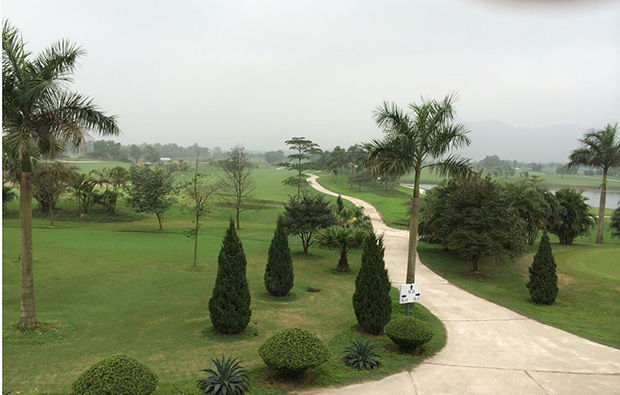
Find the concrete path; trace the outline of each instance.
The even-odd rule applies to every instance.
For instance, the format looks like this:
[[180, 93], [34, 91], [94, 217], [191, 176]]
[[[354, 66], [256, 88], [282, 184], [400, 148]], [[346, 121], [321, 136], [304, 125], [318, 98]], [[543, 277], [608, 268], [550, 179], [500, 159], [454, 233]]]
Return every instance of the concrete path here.
[[[416, 277], [422, 284], [422, 303], [445, 324], [448, 337], [446, 346], [437, 354], [412, 370], [399, 373], [377, 381], [311, 392], [315, 394], [353, 395], [362, 394], [460, 394], [510, 394], [521, 395], [556, 394], [561, 395], [620, 394], [620, 350], [598, 344], [530, 319], [468, 293], [446, 281], [418, 261]], [[393, 285], [405, 283], [408, 232], [389, 228], [373, 206], [357, 198], [341, 196], [357, 205], [363, 207], [372, 220], [374, 228], [380, 233], [384, 233], [386, 267]], [[314, 174], [308, 181], [317, 190], [330, 195], [337, 195], [317, 184]], [[620, 337], [620, 321], [616, 329]]]

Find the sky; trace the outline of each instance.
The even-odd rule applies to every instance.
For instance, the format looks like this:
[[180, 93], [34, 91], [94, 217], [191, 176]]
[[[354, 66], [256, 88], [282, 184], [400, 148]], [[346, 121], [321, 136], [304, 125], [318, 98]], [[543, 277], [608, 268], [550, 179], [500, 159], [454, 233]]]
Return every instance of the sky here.
[[455, 91], [461, 100], [456, 104], [459, 120], [470, 128], [472, 145], [462, 153], [476, 160], [495, 153], [507, 159], [530, 161], [564, 161], [585, 130], [620, 121], [620, 0], [401, 0], [370, 1], [366, 0], [166, 1], [3, 0], [3, 17], [21, 30], [29, 50], [35, 54], [62, 37], [81, 45], [88, 53], [82, 58], [71, 89], [89, 96], [107, 113], [117, 115], [122, 135], [114, 139], [124, 144], [149, 142], [228, 148], [240, 144], [251, 150], [285, 149], [284, 140], [300, 135], [319, 143], [324, 150], [382, 137], [372, 117], [373, 110], [385, 100], [404, 107], [425, 97], [439, 99]]

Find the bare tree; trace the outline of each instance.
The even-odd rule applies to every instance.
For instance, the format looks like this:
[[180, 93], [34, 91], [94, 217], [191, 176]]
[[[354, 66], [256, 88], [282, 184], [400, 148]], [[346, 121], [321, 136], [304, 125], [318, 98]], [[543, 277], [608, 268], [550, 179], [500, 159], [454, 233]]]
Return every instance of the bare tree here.
[[207, 214], [211, 211], [211, 206], [209, 202], [210, 197], [219, 189], [221, 183], [217, 182], [208, 183], [206, 179], [207, 175], [198, 172], [198, 166], [200, 151], [199, 149], [196, 156], [195, 164], [194, 175], [191, 181], [187, 182], [183, 187], [184, 193], [190, 203], [185, 206], [187, 210], [191, 212], [194, 216], [194, 226], [183, 233], [188, 237], [194, 239], [194, 247], [193, 264], [195, 267], [197, 262], [198, 240], [201, 217]]
[[255, 209], [258, 207], [250, 202], [254, 195], [255, 189], [255, 181], [251, 173], [250, 163], [245, 152], [245, 148], [237, 144], [229, 153], [229, 158], [222, 162], [224, 174], [221, 178], [221, 184], [222, 186], [221, 195], [226, 205], [235, 209], [236, 217], [236, 228], [240, 229], [240, 213], [249, 209]]

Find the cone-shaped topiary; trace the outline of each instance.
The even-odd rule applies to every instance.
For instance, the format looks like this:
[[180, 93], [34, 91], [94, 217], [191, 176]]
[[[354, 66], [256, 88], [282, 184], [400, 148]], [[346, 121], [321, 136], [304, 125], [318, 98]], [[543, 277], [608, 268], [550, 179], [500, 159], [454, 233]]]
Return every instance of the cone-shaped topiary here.
[[93, 365], [81, 374], [72, 384], [72, 395], [106, 395], [110, 394], [121, 395], [148, 395], [155, 391], [158, 382], [158, 378], [147, 366], [135, 359], [124, 355], [111, 355], [101, 360]]
[[275, 296], [286, 296], [292, 288], [294, 283], [294, 277], [292, 259], [288, 241], [288, 236], [283, 224], [283, 217], [278, 217], [277, 226], [269, 249], [268, 258], [264, 278], [264, 283], [266, 288], [269, 293]]
[[231, 334], [243, 332], [249, 322], [251, 315], [250, 305], [251, 299], [246, 274], [247, 263], [243, 248], [236, 232], [234, 223], [231, 219], [229, 227], [224, 237], [218, 260], [218, 269], [216, 281], [212, 296], [209, 302], [209, 307], [211, 322], [218, 331]]
[[392, 304], [389, 293], [391, 287], [384, 261], [384, 250], [382, 237], [377, 239], [374, 232], [370, 232], [364, 245], [361, 261], [361, 268], [356, 279], [356, 288], [353, 297], [353, 305], [356, 317], [359, 324], [366, 332], [373, 334], [379, 334], [390, 320]]
[[540, 242], [539, 247], [532, 264], [529, 269], [530, 280], [527, 284], [532, 300], [537, 304], [553, 304], [558, 294], [558, 291], [556, 265], [549, 242], [549, 238], [545, 231]]

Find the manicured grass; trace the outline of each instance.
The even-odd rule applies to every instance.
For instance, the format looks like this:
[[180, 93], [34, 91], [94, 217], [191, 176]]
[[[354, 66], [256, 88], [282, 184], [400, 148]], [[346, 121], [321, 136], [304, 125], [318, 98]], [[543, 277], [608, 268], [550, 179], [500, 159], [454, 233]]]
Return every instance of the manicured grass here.
[[[458, 258], [455, 253], [442, 250], [440, 246], [421, 242], [419, 246], [420, 259], [433, 270], [448, 280], [472, 293], [541, 322], [560, 328], [598, 342], [620, 348], [620, 333], [617, 328], [620, 315], [620, 238], [611, 238], [608, 219], [605, 226], [604, 245], [595, 245], [596, 228], [587, 236], [577, 238], [574, 246], [560, 246], [556, 237], [550, 234], [552, 245], [558, 267], [560, 292], [556, 304], [552, 306], [537, 306], [531, 300], [526, 286], [529, 276], [527, 270], [532, 261], [537, 245], [529, 248], [528, 254], [515, 262], [493, 263], [483, 263], [480, 268], [486, 277], [479, 279], [466, 276], [467, 272], [471, 270], [471, 264]], [[381, 212], [391, 213], [387, 223], [391, 225], [406, 222], [404, 214], [398, 217], [396, 207], [401, 208], [401, 197], [373, 195], [371, 190], [363, 195], [350, 188], [346, 193], [363, 199], [374, 205]], [[319, 178], [319, 182], [327, 188], [333, 187], [327, 179]], [[344, 188], [337, 192], [345, 193]]]
[[[72, 217], [74, 202], [67, 200], [60, 203], [61, 212], [55, 228], [48, 228], [47, 215], [35, 213], [33, 224], [34, 242], [35, 291], [39, 319], [56, 330], [35, 341], [36, 335], [23, 336], [9, 329], [19, 318], [19, 222], [17, 216], [17, 202], [11, 202], [3, 222], [3, 389], [23, 393], [67, 393], [71, 383], [80, 373], [102, 357], [114, 353], [125, 353], [149, 365], [160, 377], [159, 394], [196, 394], [195, 382], [211, 364], [210, 360], [223, 354], [239, 356], [250, 371], [254, 393], [282, 393], [298, 384], [269, 384], [264, 380], [265, 368], [256, 351], [265, 340], [278, 330], [289, 327], [302, 327], [315, 333], [330, 345], [334, 354], [329, 363], [317, 369], [315, 382], [303, 386], [341, 384], [387, 375], [409, 367], [441, 348], [445, 341], [441, 323], [421, 308], [417, 313], [432, 324], [438, 334], [420, 358], [383, 349], [389, 341], [384, 337], [372, 338], [382, 350], [384, 366], [376, 372], [360, 373], [346, 367], [340, 361], [342, 351], [351, 339], [358, 336], [351, 301], [361, 253], [357, 250], [350, 255], [352, 274], [335, 273], [338, 253], [311, 247], [311, 255], [303, 256], [298, 238], [290, 237], [294, 257], [295, 285], [289, 297], [273, 298], [267, 295], [263, 283], [265, 263], [277, 216], [283, 211], [282, 203], [295, 189], [281, 185], [288, 172], [260, 168], [254, 172], [257, 183], [256, 197], [264, 207], [260, 210], [242, 213], [239, 233], [248, 261], [247, 275], [252, 296], [252, 318], [244, 335], [222, 335], [214, 332], [209, 321], [207, 305], [215, 280], [218, 253], [232, 210], [216, 205], [213, 213], [204, 220], [199, 241], [199, 262], [197, 268], [192, 266], [192, 242], [183, 236], [183, 231], [191, 226], [192, 218], [177, 205], [164, 215], [164, 232], [158, 231], [155, 216], [145, 215], [136, 221], [122, 222], [128, 210], [121, 200], [115, 221], [105, 223], [106, 217], [95, 208], [89, 216], [77, 219]], [[305, 292], [309, 287], [322, 289], [317, 293]], [[215, 174], [216, 168], [205, 169]]]

